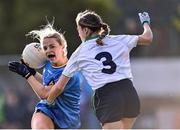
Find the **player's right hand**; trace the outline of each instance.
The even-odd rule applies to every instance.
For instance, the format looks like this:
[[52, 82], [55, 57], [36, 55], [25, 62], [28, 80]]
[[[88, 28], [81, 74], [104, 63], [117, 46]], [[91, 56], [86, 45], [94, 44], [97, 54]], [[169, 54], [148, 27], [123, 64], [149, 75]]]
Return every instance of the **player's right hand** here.
[[32, 75], [26, 66], [26, 65], [23, 64], [17, 61], [9, 61], [8, 66], [9, 70], [18, 74], [21, 75], [21, 76], [26, 78], [27, 79]]
[[32, 75], [35, 76], [36, 72], [36, 70], [35, 69], [28, 66], [23, 60], [24, 59], [21, 59], [21, 63], [25, 65]]
[[150, 18], [148, 13], [146, 12], [142, 12], [144, 13], [138, 13], [139, 17], [140, 20], [142, 25], [144, 25], [144, 23], [148, 23], [150, 26]]

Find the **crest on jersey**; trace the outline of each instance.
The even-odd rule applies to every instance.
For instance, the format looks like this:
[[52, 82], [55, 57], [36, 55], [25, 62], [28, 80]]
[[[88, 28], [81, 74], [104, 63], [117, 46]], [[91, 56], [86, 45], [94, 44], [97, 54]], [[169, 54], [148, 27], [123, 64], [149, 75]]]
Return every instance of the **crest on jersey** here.
[[50, 85], [54, 85], [55, 83], [54, 79], [51, 79], [47, 85], [49, 86]]

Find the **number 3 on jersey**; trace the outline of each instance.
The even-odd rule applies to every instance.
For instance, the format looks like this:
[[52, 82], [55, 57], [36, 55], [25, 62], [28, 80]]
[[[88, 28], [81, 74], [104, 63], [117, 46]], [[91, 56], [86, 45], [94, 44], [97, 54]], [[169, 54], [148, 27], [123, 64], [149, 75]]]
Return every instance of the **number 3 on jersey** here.
[[104, 66], [110, 66], [110, 68], [109, 69], [105, 68], [102, 69], [102, 72], [108, 74], [113, 74], [116, 70], [117, 65], [116, 65], [114, 61], [112, 61], [112, 55], [108, 52], [100, 52], [102, 53], [98, 53], [95, 57], [95, 59], [100, 61], [102, 58], [105, 58], [105, 61], [102, 62]]

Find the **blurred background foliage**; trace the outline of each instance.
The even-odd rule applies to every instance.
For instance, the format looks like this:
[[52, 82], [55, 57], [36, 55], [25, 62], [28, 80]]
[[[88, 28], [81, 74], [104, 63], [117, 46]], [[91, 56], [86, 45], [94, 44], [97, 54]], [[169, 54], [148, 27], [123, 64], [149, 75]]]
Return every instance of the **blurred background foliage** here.
[[46, 24], [46, 16], [50, 22], [55, 16], [55, 28], [65, 32], [65, 36], [68, 42], [69, 56], [75, 49], [80, 43], [76, 29], [75, 20], [77, 13], [86, 9], [94, 10], [95, 11], [102, 16], [103, 20], [110, 25], [111, 29], [111, 34], [122, 34], [126, 33], [131, 34], [139, 34], [143, 31], [137, 15], [139, 12], [146, 11], [150, 13], [151, 19], [151, 24], [154, 34], [154, 40], [152, 45], [149, 49], [144, 49], [144, 47], [140, 47], [132, 52], [134, 57], [141, 56], [178, 56], [180, 53], [179, 37], [180, 31], [180, 4], [179, 0], [132, 0], [67, 0], [24, 0], [0, 0], [0, 36], [1, 40], [0, 49], [0, 54], [21, 54], [22, 50], [26, 44], [32, 42], [33, 39], [25, 37], [25, 34], [34, 29], [39, 29], [40, 26]]
[[37, 29], [42, 25], [46, 25], [46, 16], [50, 22], [55, 16], [55, 22], [54, 27], [59, 30], [60, 28], [62, 32], [65, 32], [65, 36], [68, 42], [68, 49], [71, 54], [74, 50], [80, 43], [76, 29], [75, 20], [77, 13], [86, 9], [94, 10], [98, 13], [103, 16], [104, 20], [108, 22], [109, 25], [114, 25], [117, 20], [119, 12], [115, 4], [109, 0], [71, 0], [51, 0], [53, 1], [45, 0], [25, 0], [27, 1], [21, 0], [0, 0], [0, 24], [1, 42], [0, 47], [1, 49], [0, 54], [20, 54], [25, 45], [26, 44], [33, 41], [33, 39], [25, 37], [25, 34], [32, 30]]

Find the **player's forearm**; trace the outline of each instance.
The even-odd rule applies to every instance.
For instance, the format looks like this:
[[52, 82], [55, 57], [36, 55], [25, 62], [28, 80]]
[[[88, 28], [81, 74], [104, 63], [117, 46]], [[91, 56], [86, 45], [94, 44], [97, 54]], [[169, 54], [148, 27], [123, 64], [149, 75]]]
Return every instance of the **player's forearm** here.
[[57, 97], [63, 92], [64, 88], [70, 79], [70, 77], [67, 77], [63, 75], [61, 75], [60, 79], [58, 81], [51, 89], [48, 96], [47, 100], [49, 103], [53, 103], [56, 98]]
[[35, 93], [38, 94], [36, 95], [42, 99], [46, 99], [49, 91], [49, 88], [44, 87], [40, 82], [36, 80], [34, 76], [30, 76], [27, 80], [30, 85]]
[[147, 24], [149, 23], [145, 23], [143, 26], [144, 27], [144, 31], [143, 34], [139, 35], [138, 45], [139, 44], [140, 45], [148, 45], [152, 43], [153, 38], [153, 34], [149, 25]]
[[36, 79], [37, 80], [41, 83], [42, 83], [42, 75], [40, 73], [36, 72], [35, 76], [34, 76]]

